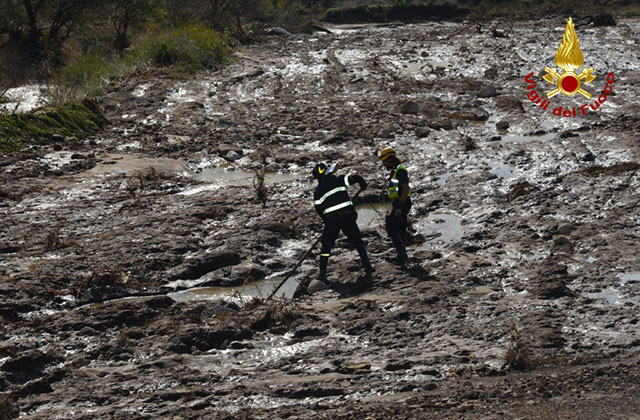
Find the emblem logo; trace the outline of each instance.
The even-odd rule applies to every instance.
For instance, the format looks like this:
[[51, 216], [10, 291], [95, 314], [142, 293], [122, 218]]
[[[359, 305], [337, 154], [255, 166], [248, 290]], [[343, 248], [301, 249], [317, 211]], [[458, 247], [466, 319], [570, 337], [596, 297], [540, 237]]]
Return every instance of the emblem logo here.
[[[543, 80], [556, 88], [546, 93], [546, 97], [536, 91], [537, 84], [534, 78], [535, 73], [531, 72], [523, 78], [526, 83], [527, 97], [530, 101], [544, 111], [548, 110], [551, 104], [550, 99], [560, 93], [565, 96], [572, 96], [579, 94], [588, 100], [592, 99], [592, 94], [583, 87], [593, 82], [596, 78], [593, 67], [583, 68], [579, 73], [575, 72], [584, 65], [584, 57], [581, 51], [573, 20], [569, 18], [562, 38], [562, 42], [556, 52], [555, 63], [562, 71], [548, 67], [544, 68], [546, 74], [542, 76]], [[551, 108], [551, 113], [556, 116], [571, 118], [580, 114], [584, 116], [587, 112], [598, 110], [600, 106], [604, 104], [612, 93], [615, 77], [613, 72], [609, 72], [606, 77], [606, 83], [599, 96], [578, 107], [563, 105]]]
[[575, 70], [583, 66], [584, 61], [584, 57], [580, 49], [579, 40], [577, 36], [572, 18], [569, 18], [563, 37], [562, 42], [555, 55], [555, 64], [565, 71], [560, 74], [550, 67], [545, 67], [546, 74], [542, 78], [549, 83], [555, 85], [557, 88], [547, 93], [547, 97], [551, 98], [557, 94], [561, 93], [566, 96], [572, 96], [578, 93], [585, 97], [586, 99], [590, 99], [592, 95], [582, 88], [582, 80], [585, 86], [597, 78], [593, 74], [594, 68], [583, 69], [578, 75]]

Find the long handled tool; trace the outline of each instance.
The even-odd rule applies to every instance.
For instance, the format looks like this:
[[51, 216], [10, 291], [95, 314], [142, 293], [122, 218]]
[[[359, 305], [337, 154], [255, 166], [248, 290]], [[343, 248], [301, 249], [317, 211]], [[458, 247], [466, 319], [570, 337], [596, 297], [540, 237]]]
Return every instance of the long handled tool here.
[[[323, 235], [320, 235], [313, 244], [306, 252], [303, 256], [297, 263], [289, 272], [286, 276], [278, 285], [273, 291], [267, 298], [267, 300], [270, 300], [284, 284], [293, 274], [302, 263], [308, 256], [321, 240]], [[361, 189], [353, 196], [352, 200], [356, 198], [363, 190]]]
[[267, 298], [269, 301], [291, 276], [301, 264], [308, 256], [314, 248], [315, 248], [322, 238], [322, 235], [320, 235], [313, 244], [306, 252], [302, 258], [298, 262], [289, 272], [286, 276], [278, 285], [273, 291]]

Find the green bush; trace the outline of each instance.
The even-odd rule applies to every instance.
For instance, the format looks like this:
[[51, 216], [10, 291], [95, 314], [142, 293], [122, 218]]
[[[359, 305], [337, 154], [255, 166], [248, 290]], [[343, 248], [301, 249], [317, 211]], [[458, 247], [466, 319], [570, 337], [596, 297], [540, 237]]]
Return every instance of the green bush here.
[[211, 69], [228, 61], [229, 48], [224, 37], [214, 31], [202, 25], [186, 25], [168, 32], [152, 34], [125, 59], [141, 64], [145, 63], [148, 65], [162, 67], [174, 66], [191, 73], [206, 69]]
[[116, 61], [107, 61], [97, 54], [88, 54], [67, 65], [56, 74], [48, 91], [48, 95], [51, 103], [62, 104], [68, 101], [77, 101], [89, 97], [99, 96], [110, 80], [126, 73], [137, 67], [155, 66], [160, 67], [175, 66], [188, 73], [194, 73], [201, 70], [214, 68], [218, 65], [227, 62], [230, 49], [222, 35], [202, 25], [187, 25], [166, 32], [158, 31], [149, 34], [140, 44], [124, 57]]

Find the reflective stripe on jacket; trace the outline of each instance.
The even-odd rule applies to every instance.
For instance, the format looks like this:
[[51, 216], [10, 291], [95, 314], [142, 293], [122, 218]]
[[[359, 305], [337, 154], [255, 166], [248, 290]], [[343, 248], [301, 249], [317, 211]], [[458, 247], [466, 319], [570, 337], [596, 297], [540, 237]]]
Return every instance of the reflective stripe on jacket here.
[[339, 210], [354, 206], [348, 195], [347, 188], [350, 184], [349, 175], [342, 176], [338, 177], [333, 175], [328, 175], [320, 180], [314, 194], [314, 203], [316, 211], [319, 215], [323, 216]]
[[[407, 184], [409, 184], [410, 178], [408, 170], [401, 163], [394, 169], [393, 174], [389, 177], [388, 193], [388, 197], [393, 200], [400, 198], [400, 183], [397, 178], [398, 170], [405, 170], [407, 173]], [[406, 196], [411, 197], [411, 189], [409, 186], [408, 195]]]

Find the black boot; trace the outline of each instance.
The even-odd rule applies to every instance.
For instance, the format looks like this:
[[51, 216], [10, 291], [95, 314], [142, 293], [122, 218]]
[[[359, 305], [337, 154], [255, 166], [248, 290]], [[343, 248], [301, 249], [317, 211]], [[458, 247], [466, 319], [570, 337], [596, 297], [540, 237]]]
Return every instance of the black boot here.
[[320, 267], [319, 280], [326, 283], [327, 279], [327, 269], [329, 256], [321, 256], [320, 259]]
[[361, 259], [364, 268], [366, 273], [369, 274], [375, 271], [375, 270], [371, 264], [365, 247], [363, 246], [365, 245], [361, 245], [357, 247], [357, 250]]

